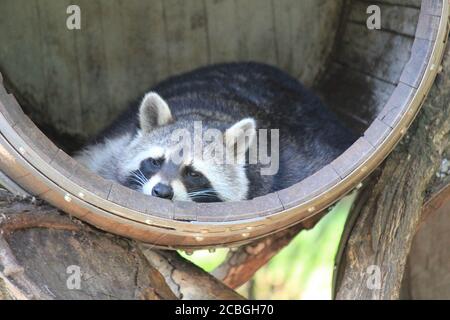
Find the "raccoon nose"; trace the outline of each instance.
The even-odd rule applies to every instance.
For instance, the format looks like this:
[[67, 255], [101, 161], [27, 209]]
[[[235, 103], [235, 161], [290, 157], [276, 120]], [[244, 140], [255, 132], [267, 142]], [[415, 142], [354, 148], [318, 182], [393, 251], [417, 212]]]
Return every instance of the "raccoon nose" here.
[[161, 183], [157, 183], [159, 184], [155, 185], [152, 191], [152, 196], [171, 200], [172, 199], [174, 195], [173, 188], [167, 185]]

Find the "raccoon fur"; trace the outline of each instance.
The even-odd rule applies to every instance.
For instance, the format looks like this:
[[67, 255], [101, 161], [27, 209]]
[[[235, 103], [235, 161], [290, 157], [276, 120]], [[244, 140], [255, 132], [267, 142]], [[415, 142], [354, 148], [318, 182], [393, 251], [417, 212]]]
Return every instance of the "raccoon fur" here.
[[[352, 133], [342, 125], [331, 111], [327, 109], [317, 96], [303, 86], [295, 79], [277, 68], [257, 63], [234, 63], [209, 66], [171, 78], [157, 85], [138, 103], [132, 106], [120, 116], [90, 144], [78, 153], [76, 159], [101, 176], [149, 195], [174, 200], [203, 202], [238, 201], [258, 197], [291, 186], [319, 170], [338, 156], [356, 140]], [[173, 131], [181, 129], [193, 132], [198, 121], [202, 124], [204, 130], [211, 128], [220, 130], [226, 148], [233, 148], [234, 154], [245, 153], [245, 161], [217, 164], [190, 152], [182, 155], [183, 161], [173, 162], [175, 143], [170, 138]], [[249, 163], [248, 156], [250, 146], [258, 143], [258, 129], [279, 129], [278, 168], [274, 174], [261, 175], [262, 163]], [[237, 152], [236, 145], [225, 143], [242, 137], [245, 132], [246, 145]]]

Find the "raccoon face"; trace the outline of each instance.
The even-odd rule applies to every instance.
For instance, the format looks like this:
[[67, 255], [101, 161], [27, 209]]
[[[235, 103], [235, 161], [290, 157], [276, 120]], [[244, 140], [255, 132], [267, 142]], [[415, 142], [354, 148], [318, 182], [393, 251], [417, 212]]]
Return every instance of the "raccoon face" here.
[[[124, 150], [119, 171], [119, 182], [126, 186], [149, 195], [172, 200], [203, 202], [237, 201], [246, 199], [249, 187], [245, 161], [219, 161], [211, 156], [217, 146], [206, 141], [201, 141], [203, 148], [201, 153], [195, 152], [193, 147], [184, 145], [180, 149], [180, 143], [173, 141], [173, 133], [177, 130], [195, 131], [195, 121], [182, 119], [175, 120], [167, 103], [157, 93], [148, 93], [140, 106], [139, 120], [141, 129], [129, 145]], [[218, 143], [222, 143], [223, 150], [232, 150], [233, 157], [242, 159], [250, 146], [256, 138], [256, 125], [254, 119], [244, 119], [229, 127], [222, 133]], [[223, 124], [215, 123], [210, 121], [206, 126], [212, 128], [223, 127]], [[237, 147], [236, 142], [246, 140], [244, 147]]]

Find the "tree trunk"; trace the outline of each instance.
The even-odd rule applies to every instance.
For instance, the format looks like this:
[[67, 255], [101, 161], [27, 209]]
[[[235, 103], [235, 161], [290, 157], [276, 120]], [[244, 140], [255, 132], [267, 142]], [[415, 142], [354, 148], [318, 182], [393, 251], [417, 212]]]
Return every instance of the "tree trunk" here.
[[[409, 256], [402, 285], [401, 299], [450, 299], [450, 213], [450, 178], [448, 175], [444, 180], [438, 183], [438, 187], [432, 189], [424, 206], [420, 225], [415, 236]], [[450, 173], [446, 168], [443, 168], [447, 175]], [[446, 150], [446, 155], [449, 155], [450, 150]]]
[[[449, 146], [450, 118], [450, 53], [447, 49], [442, 69], [417, 119], [405, 138], [389, 157], [379, 171], [366, 181], [367, 187], [361, 191], [356, 200], [346, 230], [350, 236], [344, 238], [341, 244], [342, 254], [339, 259], [335, 285], [336, 299], [398, 299], [401, 295], [401, 287], [405, 269], [415, 234], [421, 220], [422, 206], [429, 190], [437, 183], [436, 174], [439, 170], [445, 152]], [[448, 222], [449, 214], [442, 218]]]
[[36, 200], [16, 198], [0, 189], [0, 299], [180, 299], [242, 299], [242, 297], [213, 277], [186, 261], [175, 252], [152, 251], [133, 241], [108, 234], [90, 227]]

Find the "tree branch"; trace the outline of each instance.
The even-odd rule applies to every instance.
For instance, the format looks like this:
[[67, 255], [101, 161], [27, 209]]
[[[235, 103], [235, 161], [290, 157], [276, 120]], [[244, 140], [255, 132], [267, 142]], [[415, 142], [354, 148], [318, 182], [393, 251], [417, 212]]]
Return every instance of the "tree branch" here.
[[[59, 212], [55, 209], [39, 201], [14, 197], [5, 191], [0, 190], [0, 297], [11, 299], [175, 299], [179, 298], [200, 299], [241, 299], [243, 298], [210, 275], [179, 256], [174, 252], [144, 250], [145, 254], [141, 250], [141, 245], [133, 241], [105, 233]], [[79, 267], [81, 272], [80, 288], [70, 289], [67, 284], [68, 278], [72, 275], [67, 273], [69, 266]]]
[[[405, 266], [414, 235], [420, 222], [422, 208], [428, 187], [440, 166], [443, 152], [449, 143], [448, 139], [450, 130], [450, 55], [448, 50], [444, 60], [443, 71], [438, 77], [418, 118], [407, 135], [386, 161], [378, 179], [372, 180], [373, 188], [368, 188], [359, 194], [351, 215], [357, 217], [356, 222], [352, 228], [351, 233], [345, 244], [342, 260], [339, 266], [339, 276], [337, 282], [337, 299], [398, 299]], [[378, 268], [381, 282], [379, 287], [368, 286], [368, 281], [373, 280], [376, 275], [369, 272], [371, 266]]]
[[237, 250], [229, 252], [225, 261], [212, 272], [215, 277], [219, 279], [231, 288], [235, 289], [249, 281], [258, 270], [266, 264], [274, 256], [292, 241], [298, 234], [301, 230], [310, 229], [325, 215], [322, 213], [303, 223], [301, 223], [290, 228], [273, 234], [251, 243], [240, 247]]
[[143, 244], [142, 249], [145, 255], [153, 266], [160, 271], [175, 294], [179, 299], [192, 300], [214, 299], [227, 300], [240, 300], [245, 298], [240, 295], [226, 286], [221, 282], [215, 278], [183, 258], [179, 254], [175, 252], [160, 250], [150, 250]]

